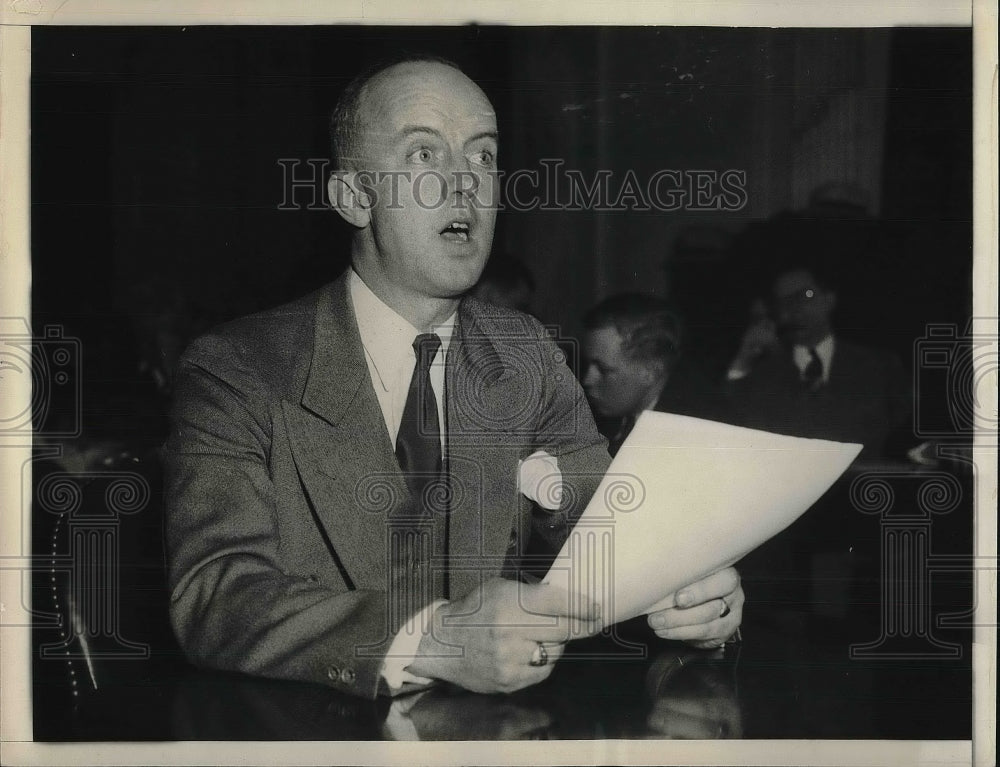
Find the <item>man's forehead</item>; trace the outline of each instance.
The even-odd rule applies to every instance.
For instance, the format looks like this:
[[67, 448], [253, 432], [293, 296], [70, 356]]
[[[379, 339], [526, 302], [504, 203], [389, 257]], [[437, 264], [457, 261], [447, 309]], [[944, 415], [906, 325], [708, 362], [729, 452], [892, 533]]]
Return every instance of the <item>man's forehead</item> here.
[[495, 130], [496, 116], [492, 104], [480, 88], [463, 73], [453, 67], [435, 62], [407, 62], [386, 69], [371, 80], [364, 90], [361, 102], [361, 112], [373, 118], [370, 128], [377, 132], [392, 132], [405, 128], [434, 127], [434, 124], [422, 125], [423, 120], [433, 123], [446, 117], [449, 125], [460, 125]]
[[602, 352], [606, 355], [616, 355], [622, 353], [623, 337], [614, 325], [610, 324], [590, 329], [587, 334], [587, 347], [597, 353]]
[[777, 295], [784, 295], [791, 291], [795, 291], [810, 288], [816, 288], [816, 281], [813, 275], [807, 269], [798, 269], [780, 274], [774, 281], [773, 286], [773, 292]]

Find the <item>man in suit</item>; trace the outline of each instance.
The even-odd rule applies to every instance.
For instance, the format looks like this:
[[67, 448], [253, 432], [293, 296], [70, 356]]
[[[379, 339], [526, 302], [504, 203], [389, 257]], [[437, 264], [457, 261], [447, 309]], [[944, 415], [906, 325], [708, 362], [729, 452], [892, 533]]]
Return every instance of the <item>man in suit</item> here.
[[687, 358], [682, 355], [682, 333], [680, 321], [665, 301], [648, 295], [630, 293], [610, 297], [590, 309], [584, 318], [585, 335], [584, 352], [586, 363], [582, 384], [597, 418], [598, 427], [609, 441], [609, 453], [615, 455], [643, 410], [653, 410], [721, 421], [733, 420], [723, 392]]
[[774, 277], [767, 308], [761, 306], [756, 321], [748, 328], [727, 374], [732, 400], [745, 426], [805, 437], [862, 443], [866, 459], [885, 455], [891, 438], [906, 422], [911, 402], [902, 365], [894, 355], [849, 342], [834, 333], [833, 318], [837, 294], [818, 266], [789, 264]]
[[[188, 657], [199, 664], [268, 676], [319, 682], [368, 698], [441, 679], [480, 692], [511, 691], [545, 679], [568, 637], [600, 629], [599, 605], [584, 605], [571, 613], [566, 595], [550, 586], [518, 583], [519, 561], [529, 539], [544, 537], [552, 552], [560, 545], [607, 467], [608, 456], [581, 394], [552, 342], [532, 318], [465, 298], [488, 260], [495, 220], [497, 132], [494, 110], [483, 92], [454, 65], [433, 59], [408, 59], [367, 72], [348, 85], [334, 112], [331, 131], [338, 170], [328, 183], [331, 203], [352, 228], [352, 268], [337, 281], [292, 304], [231, 323], [196, 341], [186, 353], [177, 377], [173, 425], [167, 448], [167, 527], [173, 626]], [[676, 606], [649, 615], [659, 635], [717, 647], [738, 628], [744, 597], [735, 571], [728, 568], [680, 590]], [[526, 465], [562, 474], [553, 491], [542, 492]]]

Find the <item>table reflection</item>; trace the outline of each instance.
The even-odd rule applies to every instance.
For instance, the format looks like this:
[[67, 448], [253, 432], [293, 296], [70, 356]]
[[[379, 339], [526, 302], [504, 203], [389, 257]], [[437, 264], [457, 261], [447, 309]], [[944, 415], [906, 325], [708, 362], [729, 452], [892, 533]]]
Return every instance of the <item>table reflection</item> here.
[[553, 719], [540, 702], [506, 695], [482, 695], [451, 688], [440, 688], [417, 694], [408, 699], [394, 700], [381, 730], [387, 739], [400, 740], [542, 740], [552, 737]]
[[[731, 645], [726, 651], [720, 650], [708, 656], [692, 652], [678, 654], [665, 652], [656, 657], [651, 664], [646, 678], [646, 688], [653, 704], [645, 721], [649, 730], [648, 737], [679, 739], [715, 739], [743, 737], [742, 717], [736, 688], [735, 663], [740, 648]], [[735, 657], [727, 664], [727, 653]]]
[[616, 660], [610, 651], [606, 659], [561, 663], [547, 683], [510, 695], [481, 695], [443, 686], [398, 699], [392, 703], [382, 727], [383, 737], [400, 740], [520, 740], [616, 738], [673, 738], [696, 739], [737, 738], [744, 736], [735, 680], [738, 646], [712, 651], [699, 651], [671, 643], [648, 646], [645, 658], [625, 657]]
[[239, 674], [192, 669], [178, 680], [174, 692], [172, 711], [172, 738], [179, 740], [366, 740], [381, 739], [381, 725], [386, 713], [387, 702], [366, 700], [341, 694], [321, 685], [262, 679]]

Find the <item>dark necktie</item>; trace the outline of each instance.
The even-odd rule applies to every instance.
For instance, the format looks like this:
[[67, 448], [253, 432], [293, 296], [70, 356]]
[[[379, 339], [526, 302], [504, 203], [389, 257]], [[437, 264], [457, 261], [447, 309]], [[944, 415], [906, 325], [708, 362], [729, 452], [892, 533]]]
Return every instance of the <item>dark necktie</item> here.
[[823, 379], [823, 364], [815, 348], [816, 347], [809, 347], [810, 359], [805, 368], [802, 375], [803, 386], [808, 391], [815, 391], [822, 385]]
[[395, 453], [411, 493], [421, 509], [425, 506], [423, 496], [426, 487], [439, 478], [442, 466], [439, 419], [436, 400], [430, 381], [429, 373], [432, 362], [441, 344], [440, 339], [435, 333], [419, 334], [413, 342], [416, 361], [398, 431]]
[[630, 414], [622, 418], [618, 429], [609, 441], [609, 452], [612, 456], [616, 456], [620, 448], [629, 435], [635, 424], [635, 416]]

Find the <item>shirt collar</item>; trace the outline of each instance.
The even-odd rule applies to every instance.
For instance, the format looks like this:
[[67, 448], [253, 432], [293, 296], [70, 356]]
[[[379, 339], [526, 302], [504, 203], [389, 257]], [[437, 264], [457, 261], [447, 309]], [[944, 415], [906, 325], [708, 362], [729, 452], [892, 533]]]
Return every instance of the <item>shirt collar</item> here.
[[811, 358], [810, 350], [814, 348], [823, 365], [823, 374], [824, 380], [828, 379], [835, 347], [834, 337], [831, 333], [814, 345], [810, 346], [802, 345], [795, 345], [793, 348], [793, 358], [800, 371], [804, 371]]
[[[381, 300], [352, 268], [349, 278], [349, 290], [357, 321], [362, 344], [380, 378], [373, 383], [388, 391], [401, 369], [411, 371], [415, 361], [412, 345], [420, 331]], [[448, 351], [455, 330], [457, 311], [432, 330], [441, 338], [441, 349], [435, 357], [435, 364], [444, 359]]]

